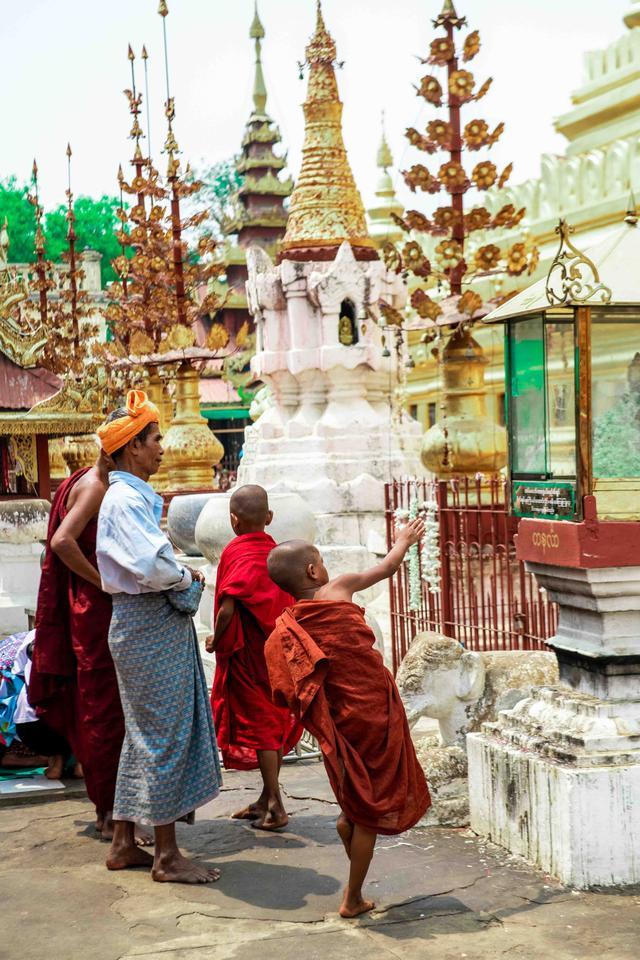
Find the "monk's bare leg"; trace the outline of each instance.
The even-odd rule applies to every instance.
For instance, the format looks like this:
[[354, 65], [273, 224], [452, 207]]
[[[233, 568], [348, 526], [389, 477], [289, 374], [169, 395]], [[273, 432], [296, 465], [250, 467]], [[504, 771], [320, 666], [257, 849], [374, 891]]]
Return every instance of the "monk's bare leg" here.
[[65, 758], [63, 755], [59, 754], [48, 757], [48, 764], [44, 772], [44, 776], [49, 779], [58, 780], [61, 778], [64, 772]]
[[[102, 841], [109, 842], [113, 841], [114, 831], [114, 824], [111, 810], [106, 812], [96, 811], [96, 829]], [[154, 842], [153, 835], [142, 828], [139, 824], [134, 824], [134, 838], [137, 845], [145, 847], [152, 846]]]
[[168, 882], [194, 884], [210, 883], [219, 879], [220, 871], [199, 864], [183, 856], [177, 847], [175, 831], [175, 823], [154, 827], [155, 835], [155, 856], [153, 861], [152, 876], [153, 880], [160, 882]]
[[339, 911], [340, 916], [344, 918], [353, 918], [371, 910], [375, 907], [375, 902], [364, 899], [362, 895], [362, 886], [366, 877], [373, 854], [377, 835], [363, 828], [359, 824], [354, 824], [350, 848], [350, 866], [349, 881]]
[[260, 770], [264, 785], [263, 796], [266, 800], [266, 811], [263, 817], [253, 822], [252, 826], [257, 829], [274, 830], [287, 826], [289, 819], [284, 806], [280, 791], [279, 780], [279, 771], [282, 760], [281, 751], [271, 750], [258, 750], [257, 754]]
[[135, 824], [128, 821], [113, 821], [113, 837], [106, 861], [107, 868], [111, 870], [117, 870], [135, 867], [144, 867], [151, 868], [154, 862], [153, 857], [137, 845], [135, 839]]
[[[233, 819], [264, 820], [268, 812], [269, 795], [267, 786], [264, 784], [262, 792], [257, 801], [231, 815]], [[282, 766], [283, 754], [282, 749], [277, 751], [278, 759], [278, 775]], [[258, 756], [261, 751], [257, 751]]]
[[342, 810], [336, 824], [336, 829], [346, 851], [348, 858], [351, 859], [351, 843], [353, 835], [354, 825], [346, 816]]

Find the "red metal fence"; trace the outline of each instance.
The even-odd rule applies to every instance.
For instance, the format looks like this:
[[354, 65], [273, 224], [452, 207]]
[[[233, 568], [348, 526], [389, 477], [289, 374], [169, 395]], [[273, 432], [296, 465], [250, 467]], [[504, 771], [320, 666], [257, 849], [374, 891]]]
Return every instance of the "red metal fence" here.
[[508, 513], [506, 483], [501, 477], [488, 480], [453, 480], [436, 482], [422, 479], [394, 481], [386, 485], [387, 538], [391, 545], [397, 515], [430, 502], [435, 504], [433, 515], [438, 522], [440, 565], [440, 589], [432, 593], [421, 575], [419, 596], [411, 596], [409, 564], [405, 563], [390, 582], [394, 673], [416, 634], [424, 630], [433, 630], [455, 638], [471, 650], [517, 650], [546, 649], [545, 641], [554, 635], [557, 622], [557, 609], [515, 555], [514, 537], [519, 520]]

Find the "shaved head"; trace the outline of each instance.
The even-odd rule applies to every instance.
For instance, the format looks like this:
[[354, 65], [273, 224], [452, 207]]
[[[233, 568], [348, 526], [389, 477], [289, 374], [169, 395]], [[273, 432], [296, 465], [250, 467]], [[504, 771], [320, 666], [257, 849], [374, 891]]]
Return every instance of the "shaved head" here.
[[282, 543], [275, 547], [269, 554], [267, 560], [267, 567], [270, 578], [283, 590], [293, 595], [296, 599], [300, 596], [301, 590], [309, 584], [308, 569], [310, 564], [318, 564], [321, 560], [320, 554], [316, 546], [302, 540], [291, 540]]
[[236, 489], [231, 495], [229, 507], [231, 514], [238, 518], [245, 532], [253, 532], [261, 530], [270, 522], [270, 512], [267, 491], [259, 485], [248, 484]]

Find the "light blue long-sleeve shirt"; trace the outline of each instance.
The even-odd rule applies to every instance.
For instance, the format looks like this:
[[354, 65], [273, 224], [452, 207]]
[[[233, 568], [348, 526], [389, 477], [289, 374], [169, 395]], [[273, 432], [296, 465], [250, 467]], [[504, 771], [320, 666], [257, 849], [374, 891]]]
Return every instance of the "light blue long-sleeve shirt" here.
[[192, 582], [190, 571], [178, 563], [170, 542], [160, 527], [163, 505], [163, 500], [148, 483], [130, 473], [123, 471], [112, 471], [109, 476], [109, 487], [99, 511], [96, 555], [103, 588], [109, 594], [123, 593], [130, 594], [157, 592], [171, 589], [186, 590]]

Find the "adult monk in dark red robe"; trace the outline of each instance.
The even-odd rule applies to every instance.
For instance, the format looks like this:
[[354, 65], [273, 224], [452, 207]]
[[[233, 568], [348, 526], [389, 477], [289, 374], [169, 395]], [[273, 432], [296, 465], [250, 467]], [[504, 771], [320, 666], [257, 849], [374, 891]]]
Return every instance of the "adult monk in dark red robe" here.
[[105, 840], [112, 837], [111, 817], [119, 758], [124, 734], [124, 723], [115, 672], [107, 641], [111, 612], [111, 597], [102, 590], [95, 555], [98, 512], [108, 486], [108, 474], [113, 465], [109, 457], [102, 453], [94, 466], [77, 471], [60, 485], [53, 500], [49, 522], [46, 552], [42, 569], [36, 616], [36, 642], [28, 699], [51, 727], [65, 736], [82, 765], [88, 794], [96, 809], [96, 828]]
[[370, 864], [377, 834], [396, 835], [419, 822], [430, 805], [428, 788], [413, 746], [405, 713], [396, 685], [379, 652], [374, 649], [375, 637], [364, 618], [364, 610], [352, 602], [352, 595], [390, 576], [398, 569], [410, 545], [417, 543], [425, 528], [417, 519], [402, 529], [392, 550], [382, 562], [363, 573], [345, 574], [330, 581], [318, 549], [302, 541], [290, 541], [275, 548], [269, 556], [268, 570], [275, 582], [299, 600], [292, 609], [284, 610], [264, 649], [275, 701], [289, 705], [320, 744], [328, 777], [342, 811], [336, 826], [350, 861], [349, 880], [339, 912], [349, 919], [374, 908], [374, 903], [362, 897], [362, 886]]
[[264, 644], [275, 625], [276, 619], [294, 600], [269, 578], [266, 559], [276, 543], [264, 530], [273, 519], [266, 491], [258, 485], [245, 485], [233, 493], [230, 499], [230, 520], [236, 537], [227, 545], [221, 556], [216, 578], [214, 635], [207, 641], [207, 651], [216, 653], [216, 668], [212, 693], [212, 706], [217, 737], [225, 768], [248, 770], [259, 768], [263, 779], [263, 790], [258, 800], [234, 815], [235, 819], [249, 819], [256, 828], [270, 830], [282, 828], [289, 822], [281, 796], [278, 776], [283, 757], [299, 739], [301, 728], [288, 708], [273, 704], [264, 655]]

